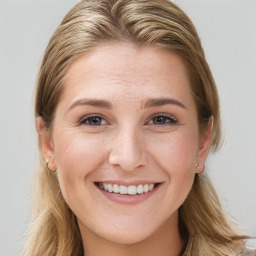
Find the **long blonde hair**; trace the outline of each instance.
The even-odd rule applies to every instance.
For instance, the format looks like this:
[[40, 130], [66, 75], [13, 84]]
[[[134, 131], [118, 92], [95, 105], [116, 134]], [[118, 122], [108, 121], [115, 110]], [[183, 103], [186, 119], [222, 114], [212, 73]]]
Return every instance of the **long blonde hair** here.
[[[128, 42], [138, 45], [154, 45], [179, 54], [184, 60], [191, 82], [191, 92], [194, 98], [198, 112], [198, 121], [203, 131], [211, 116], [214, 120], [212, 136], [212, 149], [217, 150], [221, 140], [220, 126], [219, 101], [215, 83], [205, 57], [201, 43], [195, 28], [190, 20], [183, 11], [174, 4], [167, 0], [85, 0], [78, 3], [65, 17], [50, 40], [44, 56], [38, 76], [35, 107], [35, 116], [43, 119], [46, 127], [50, 129], [57, 105], [61, 94], [66, 71], [74, 59], [93, 50], [106, 42], [114, 41], [119, 42]], [[83, 256], [83, 249], [81, 237], [75, 216], [66, 203], [62, 196], [56, 175], [49, 170], [45, 162], [41, 158], [41, 165], [36, 174], [32, 191], [33, 201], [33, 210], [31, 223], [27, 235], [25, 250], [25, 256]], [[242, 238], [240, 232], [236, 231], [227, 219], [221, 207], [218, 197], [205, 173], [196, 177], [190, 194], [179, 210], [180, 220], [183, 224], [192, 241], [188, 249], [188, 255], [199, 256], [220, 256], [230, 255], [234, 250], [234, 242]]]

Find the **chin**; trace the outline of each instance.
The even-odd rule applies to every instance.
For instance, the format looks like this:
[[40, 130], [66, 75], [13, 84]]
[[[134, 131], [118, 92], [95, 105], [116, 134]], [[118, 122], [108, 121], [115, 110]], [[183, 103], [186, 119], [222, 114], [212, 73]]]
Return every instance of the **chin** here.
[[82, 235], [85, 238], [89, 236], [94, 237], [100, 238], [111, 243], [123, 245], [127, 245], [136, 244], [141, 242], [145, 240], [154, 234], [158, 229], [158, 225], [152, 226], [152, 221], [148, 223], [144, 220], [140, 218], [136, 220], [127, 216], [126, 220], [119, 221], [117, 220], [114, 222], [105, 220], [99, 225], [100, 221], [93, 223], [87, 223], [82, 224], [81, 221], [78, 221], [80, 230]]
[[148, 230], [143, 230], [143, 232], [139, 232], [138, 230], [134, 230], [131, 232], [132, 231], [122, 232], [123, 233], [118, 232], [114, 233], [112, 232], [106, 235], [105, 239], [111, 242], [119, 244], [126, 245], [136, 244], [141, 242], [145, 240], [151, 236], [151, 232], [147, 231]]

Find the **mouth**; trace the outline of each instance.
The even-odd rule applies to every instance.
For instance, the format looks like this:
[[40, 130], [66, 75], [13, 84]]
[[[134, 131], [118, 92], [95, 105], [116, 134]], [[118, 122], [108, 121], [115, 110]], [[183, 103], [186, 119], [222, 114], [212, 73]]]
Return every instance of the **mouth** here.
[[122, 185], [107, 183], [99, 182], [95, 182], [95, 185], [100, 189], [106, 192], [119, 195], [125, 195], [134, 196], [138, 195], [147, 194], [149, 193], [159, 186], [162, 183], [155, 183], [143, 184], [133, 185], [125, 186], [127, 185]]

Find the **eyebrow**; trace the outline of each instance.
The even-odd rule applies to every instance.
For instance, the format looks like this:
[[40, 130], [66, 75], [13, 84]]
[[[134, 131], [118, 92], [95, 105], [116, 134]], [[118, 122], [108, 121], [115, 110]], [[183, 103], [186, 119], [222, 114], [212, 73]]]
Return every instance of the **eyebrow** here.
[[[169, 104], [178, 106], [184, 109], [187, 109], [185, 105], [179, 101], [173, 98], [154, 98], [146, 100], [145, 104], [142, 105], [142, 108], [146, 108], [162, 106], [167, 105]], [[76, 101], [73, 103], [72, 104], [69, 109], [70, 110], [78, 106], [83, 106], [85, 105], [99, 107], [108, 109], [112, 109], [113, 107], [112, 103], [108, 101], [104, 100], [96, 99], [89, 99], [85, 98]]]
[[70, 110], [77, 106], [82, 106], [86, 105], [99, 107], [108, 109], [112, 109], [113, 107], [111, 103], [111, 102], [105, 100], [95, 99], [91, 99], [83, 98], [85, 99], [81, 99], [76, 101], [70, 106], [69, 110]]
[[143, 107], [143, 108], [147, 108], [161, 106], [167, 105], [169, 104], [178, 106], [184, 109], [187, 109], [187, 107], [182, 103], [176, 99], [172, 98], [151, 98], [153, 99], [148, 99], [145, 103]]

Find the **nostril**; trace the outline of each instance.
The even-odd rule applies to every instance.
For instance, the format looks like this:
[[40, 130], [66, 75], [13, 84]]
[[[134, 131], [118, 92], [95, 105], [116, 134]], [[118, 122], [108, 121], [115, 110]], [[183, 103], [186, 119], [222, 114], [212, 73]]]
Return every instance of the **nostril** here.
[[142, 138], [139, 134], [136, 127], [126, 123], [120, 128], [119, 132], [113, 140], [112, 143], [109, 155], [109, 163], [116, 167], [120, 167], [126, 171], [133, 171], [145, 165], [145, 156]]
[[137, 171], [145, 166], [145, 162], [142, 155], [138, 154], [130, 153], [123, 154], [119, 152], [120, 153], [112, 153], [109, 157], [109, 164], [110, 164], [116, 167], [120, 167], [122, 170], [131, 172], [133, 171]]

